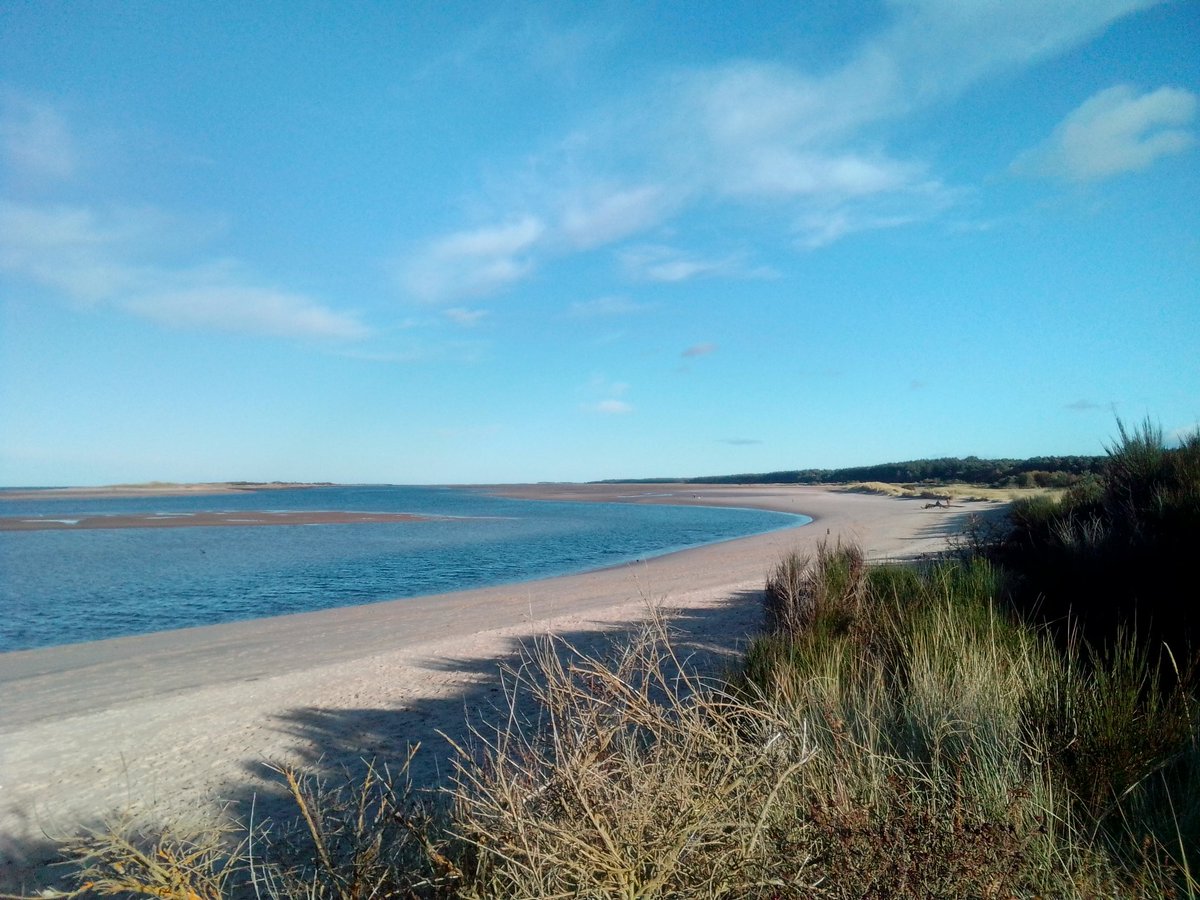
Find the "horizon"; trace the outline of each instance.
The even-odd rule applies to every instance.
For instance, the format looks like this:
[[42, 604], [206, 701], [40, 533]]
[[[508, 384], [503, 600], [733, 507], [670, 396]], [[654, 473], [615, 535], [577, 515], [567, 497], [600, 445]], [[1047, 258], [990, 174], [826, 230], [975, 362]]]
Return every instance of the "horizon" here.
[[824, 9], [774, 3], [650, 10], [629, 2], [586, 7], [523, 3], [496, 10], [460, 3], [330, 9], [311, 3], [228, 4], [9, 5], [0, 35], [0, 480], [11, 487], [274, 481], [433, 485], [552, 483], [845, 468], [924, 458], [1102, 455], [1120, 420], [1153, 419], [1171, 439], [1200, 424], [1200, 172], [1196, 123], [1200, 102], [1200, 4], [1186, 2], [882, 0]]

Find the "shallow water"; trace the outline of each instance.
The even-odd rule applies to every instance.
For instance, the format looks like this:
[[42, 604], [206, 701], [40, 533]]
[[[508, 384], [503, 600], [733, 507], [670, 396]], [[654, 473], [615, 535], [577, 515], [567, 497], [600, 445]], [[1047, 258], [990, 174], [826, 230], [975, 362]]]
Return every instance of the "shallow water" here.
[[752, 510], [676, 506], [510, 500], [463, 489], [396, 486], [363, 486], [281, 490], [206, 496], [0, 501], [0, 515], [70, 520], [87, 516], [264, 510], [337, 510], [420, 513], [441, 518], [411, 522], [304, 525], [64, 530], [0, 532], [0, 652], [467, 589], [590, 570], [717, 541], [793, 526], [806, 517]]

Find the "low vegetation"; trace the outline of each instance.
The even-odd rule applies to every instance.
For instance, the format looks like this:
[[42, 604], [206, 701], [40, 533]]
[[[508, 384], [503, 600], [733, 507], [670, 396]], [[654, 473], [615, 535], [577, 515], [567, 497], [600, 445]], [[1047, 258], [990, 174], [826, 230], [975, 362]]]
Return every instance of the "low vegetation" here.
[[700, 676], [674, 650], [669, 622], [652, 616], [637, 636], [599, 659], [548, 638], [505, 676], [508, 715], [460, 749], [456, 782], [440, 794], [414, 792], [403, 772], [374, 767], [366, 778], [336, 787], [288, 770], [282, 773], [297, 806], [294, 828], [258, 826], [233, 839], [215, 832], [147, 837], [122, 832], [86, 837], [67, 848], [81, 866], [81, 892], [188, 898], [231, 896], [340, 898], [413, 897], [743, 898], [1200, 897], [1200, 703], [1186, 615], [1164, 613], [1185, 600], [1156, 566], [1178, 577], [1200, 529], [1200, 435], [1168, 450], [1153, 426], [1120, 433], [1104, 471], [1057, 498], [1018, 502], [1008, 530], [978, 530], [947, 558], [916, 567], [868, 566], [860, 547], [832, 544], [782, 560], [767, 582], [764, 628], [735, 669], [718, 678]]

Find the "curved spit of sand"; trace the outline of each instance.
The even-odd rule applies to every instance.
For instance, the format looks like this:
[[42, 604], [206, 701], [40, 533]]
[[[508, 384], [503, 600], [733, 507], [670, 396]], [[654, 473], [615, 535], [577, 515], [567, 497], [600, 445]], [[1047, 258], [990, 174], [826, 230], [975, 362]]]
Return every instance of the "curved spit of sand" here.
[[797, 486], [545, 485], [495, 488], [496, 493], [529, 498], [687, 503], [761, 508], [812, 515], [813, 524], [708, 546], [591, 573], [441, 595], [0, 655], [0, 889], [46, 885], [55, 875], [44, 868], [56, 838], [127, 811], [151, 822], [163, 822], [232, 804], [233, 813], [245, 816], [253, 796], [259, 817], [275, 810], [278, 779], [267, 764], [286, 760], [326, 771], [360, 767], [362, 757], [398, 758], [408, 742], [422, 742], [412, 773], [418, 782], [435, 783], [447, 773], [451, 751], [439, 732], [461, 739], [469, 717], [485, 717], [501, 695], [499, 669], [529, 637], [553, 631], [582, 649], [596, 648], [642, 617], [651, 600], [678, 612], [679, 644], [717, 664], [736, 651], [759, 625], [763, 579], [782, 554], [827, 538], [859, 541], [872, 557], [907, 558], [944, 549], [946, 536], [960, 529], [972, 508], [925, 509], [923, 502]]

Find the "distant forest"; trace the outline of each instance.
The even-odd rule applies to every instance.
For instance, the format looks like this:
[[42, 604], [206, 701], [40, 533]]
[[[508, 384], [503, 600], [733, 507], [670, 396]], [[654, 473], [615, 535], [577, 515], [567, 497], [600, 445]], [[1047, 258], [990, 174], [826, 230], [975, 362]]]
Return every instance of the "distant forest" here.
[[1108, 456], [1047, 456], [1024, 459], [985, 459], [969, 456], [964, 458], [936, 458], [836, 469], [805, 469], [760, 473], [678, 478], [611, 479], [595, 483], [781, 484], [838, 484], [870, 482], [942, 484], [956, 482], [995, 487], [1068, 487], [1090, 476], [1099, 476]]

